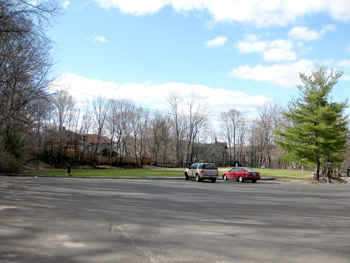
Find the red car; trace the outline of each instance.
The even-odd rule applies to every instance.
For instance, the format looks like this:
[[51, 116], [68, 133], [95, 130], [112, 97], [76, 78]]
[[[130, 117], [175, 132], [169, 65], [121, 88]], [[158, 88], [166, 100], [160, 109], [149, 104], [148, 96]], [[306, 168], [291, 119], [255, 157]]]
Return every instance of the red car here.
[[251, 180], [253, 184], [254, 183], [258, 180], [260, 180], [260, 173], [250, 168], [244, 167], [235, 167], [224, 173], [223, 175], [223, 179], [224, 181], [231, 180], [235, 180], [241, 182], [243, 182], [247, 180]]

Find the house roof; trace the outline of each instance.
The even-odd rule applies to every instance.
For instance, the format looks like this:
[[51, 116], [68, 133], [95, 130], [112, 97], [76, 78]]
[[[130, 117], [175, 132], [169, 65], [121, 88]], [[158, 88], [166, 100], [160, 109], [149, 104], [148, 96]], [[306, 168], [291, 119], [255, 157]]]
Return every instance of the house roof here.
[[217, 146], [217, 145], [221, 147], [222, 149], [227, 150], [228, 148], [226, 143], [222, 143], [217, 141], [213, 142], [215, 143], [209, 144], [209, 146], [206, 151], [208, 152], [209, 151], [213, 148]]
[[[98, 142], [98, 138], [99, 136], [95, 134], [87, 134], [83, 135], [85, 139], [86, 142], [90, 144], [94, 144]], [[108, 144], [112, 143], [111, 142], [111, 141], [108, 137], [104, 136], [100, 136], [100, 138], [99, 143]]]

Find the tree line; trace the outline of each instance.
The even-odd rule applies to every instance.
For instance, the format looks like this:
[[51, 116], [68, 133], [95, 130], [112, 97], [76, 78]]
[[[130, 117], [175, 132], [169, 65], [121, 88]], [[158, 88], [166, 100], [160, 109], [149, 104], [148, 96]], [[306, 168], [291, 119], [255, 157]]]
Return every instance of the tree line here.
[[[120, 99], [95, 98], [91, 101], [78, 101], [66, 91], [60, 90], [45, 99], [38, 99], [32, 112], [34, 116], [32, 126], [24, 135], [28, 135], [26, 146], [31, 143], [31, 148], [34, 153], [32, 157], [50, 162], [55, 166], [65, 165], [68, 160], [64, 158], [68, 146], [77, 135], [96, 134], [98, 139], [94, 146], [93, 152], [96, 158], [103, 136], [107, 136], [111, 142], [110, 151], [106, 154], [111, 157], [116, 155], [121, 163], [114, 165], [123, 165], [123, 158], [132, 156], [136, 165], [141, 166], [144, 157], [150, 157], [155, 165], [182, 167], [192, 163], [200, 156], [198, 144], [209, 145], [217, 139], [226, 148], [228, 155], [224, 161], [228, 165], [232, 165], [236, 162], [253, 166], [265, 165], [270, 168], [273, 159], [282, 154], [274, 142], [274, 131], [282, 117], [281, 107], [274, 103], [265, 104], [259, 108], [257, 118], [246, 118], [240, 111], [233, 108], [223, 113], [213, 126], [212, 114], [203, 100], [194, 94], [188, 97], [184, 98], [176, 94], [169, 94], [166, 108], [162, 111], [153, 111], [136, 105], [132, 100]], [[47, 156], [51, 151], [52, 156]], [[54, 150], [49, 148], [55, 146]], [[97, 163], [97, 158], [93, 159]]]

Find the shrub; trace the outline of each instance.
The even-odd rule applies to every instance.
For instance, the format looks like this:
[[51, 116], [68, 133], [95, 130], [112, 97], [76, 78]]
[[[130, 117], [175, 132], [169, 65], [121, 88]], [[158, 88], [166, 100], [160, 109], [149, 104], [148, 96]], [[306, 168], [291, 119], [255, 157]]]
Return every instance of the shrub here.
[[21, 160], [20, 159], [16, 160], [16, 158], [12, 155], [7, 152], [0, 152], [0, 172], [8, 174], [14, 174], [19, 173], [23, 171], [23, 165]]

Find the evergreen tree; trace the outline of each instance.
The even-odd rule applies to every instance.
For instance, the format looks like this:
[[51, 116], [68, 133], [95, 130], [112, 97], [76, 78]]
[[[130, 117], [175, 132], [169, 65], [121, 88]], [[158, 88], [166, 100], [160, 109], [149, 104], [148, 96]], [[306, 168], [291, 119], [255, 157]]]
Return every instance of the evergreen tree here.
[[345, 114], [345, 110], [347, 106], [347, 101], [339, 103], [333, 102], [330, 93], [333, 87], [341, 76], [342, 72], [331, 70], [327, 72], [327, 68], [321, 66], [316, 68], [309, 76], [301, 73], [300, 75], [303, 85], [299, 86], [300, 97], [290, 102], [288, 111], [283, 112], [289, 123], [284, 123], [275, 131], [278, 136], [277, 142], [281, 148], [286, 151], [284, 158], [289, 161], [316, 167], [315, 179], [319, 180], [320, 170], [328, 162], [335, 166], [340, 164], [344, 159], [347, 137], [347, 123]]

